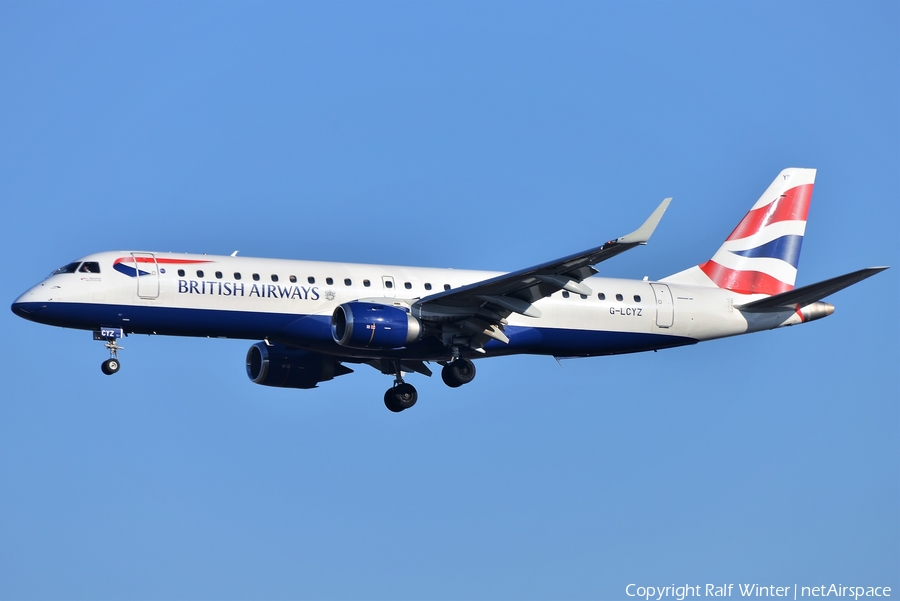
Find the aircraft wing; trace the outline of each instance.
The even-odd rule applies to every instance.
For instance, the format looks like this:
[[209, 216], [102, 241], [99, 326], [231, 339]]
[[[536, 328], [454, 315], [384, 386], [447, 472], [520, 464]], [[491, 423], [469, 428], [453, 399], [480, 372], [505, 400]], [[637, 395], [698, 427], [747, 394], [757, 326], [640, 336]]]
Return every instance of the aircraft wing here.
[[636, 231], [582, 252], [468, 285], [422, 298], [411, 306], [413, 315], [427, 321], [440, 322], [458, 322], [462, 334], [474, 337], [472, 347], [479, 348], [489, 338], [509, 342], [502, 331], [505, 319], [510, 313], [517, 313], [530, 317], [539, 317], [542, 313], [533, 303], [560, 290], [566, 290], [576, 294], [591, 295], [593, 291], [582, 281], [598, 272], [592, 266], [637, 246], [646, 244], [669, 205], [671, 198], [666, 198]]

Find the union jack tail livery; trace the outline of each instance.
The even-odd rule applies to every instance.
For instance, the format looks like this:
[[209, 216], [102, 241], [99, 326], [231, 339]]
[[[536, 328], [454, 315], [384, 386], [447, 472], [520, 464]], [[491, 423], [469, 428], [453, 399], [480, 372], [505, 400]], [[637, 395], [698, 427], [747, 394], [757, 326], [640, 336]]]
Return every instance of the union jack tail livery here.
[[753, 206], [710, 260], [664, 279], [664, 281], [720, 288], [747, 295], [754, 294], [775, 295], [792, 290], [795, 284], [799, 259], [816, 173], [815, 169], [790, 168], [781, 172]]

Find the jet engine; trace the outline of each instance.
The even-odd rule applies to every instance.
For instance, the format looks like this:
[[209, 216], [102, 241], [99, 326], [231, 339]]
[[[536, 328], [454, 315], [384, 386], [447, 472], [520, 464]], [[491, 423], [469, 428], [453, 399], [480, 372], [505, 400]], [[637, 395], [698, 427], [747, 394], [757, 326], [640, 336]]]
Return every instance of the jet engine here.
[[248, 376], [254, 383], [268, 386], [307, 389], [316, 387], [319, 382], [327, 381], [344, 374], [353, 373], [351, 369], [343, 365], [333, 357], [313, 352], [296, 349], [280, 345], [267, 345], [264, 341], [251, 346], [247, 354], [246, 363]]
[[333, 339], [340, 345], [351, 348], [364, 349], [389, 349], [402, 347], [421, 338], [422, 332], [422, 325], [420, 321], [401, 308], [382, 304], [354, 301], [338, 306], [333, 313], [331, 322]]

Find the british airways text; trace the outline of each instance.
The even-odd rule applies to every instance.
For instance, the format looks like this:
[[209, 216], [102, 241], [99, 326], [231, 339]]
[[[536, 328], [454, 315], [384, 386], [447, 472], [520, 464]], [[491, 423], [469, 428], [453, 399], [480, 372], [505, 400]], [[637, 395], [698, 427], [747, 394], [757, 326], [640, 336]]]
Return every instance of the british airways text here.
[[294, 299], [299, 300], [318, 300], [320, 296], [317, 286], [306, 287], [295, 285], [284, 286], [273, 284], [254, 284], [247, 286], [242, 282], [201, 281], [193, 280], [178, 280], [178, 294], [193, 294], [227, 296]]

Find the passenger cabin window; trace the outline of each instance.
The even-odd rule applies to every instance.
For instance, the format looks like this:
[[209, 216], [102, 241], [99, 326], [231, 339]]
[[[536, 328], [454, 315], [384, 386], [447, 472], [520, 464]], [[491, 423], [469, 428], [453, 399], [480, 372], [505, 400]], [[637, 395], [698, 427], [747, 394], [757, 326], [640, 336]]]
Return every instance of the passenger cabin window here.
[[307, 279], [308, 283], [313, 284], [316, 282], [315, 277], [309, 276]]
[[78, 268], [80, 264], [79, 262], [75, 262], [66, 265], [54, 271], [51, 275], [63, 274], [76, 273]]
[[179, 277], [183, 277], [185, 276], [185, 272], [183, 269], [179, 269], [177, 272], [177, 273]]
[[79, 273], [100, 273], [100, 267], [98, 262], [84, 262], [79, 269]]
[[332, 285], [333, 283], [333, 278], [329, 277], [327, 277], [326, 280], [326, 284], [328, 285]]
[[254, 273], [253, 275], [252, 273], [252, 279], [255, 281], [259, 281], [260, 277], [258, 273]]
[[640, 303], [641, 302], [641, 298], [640, 295], [634, 295], [634, 300], [636, 303]]
[[424, 286], [425, 290], [429, 290], [429, 292], [432, 288], [432, 285], [429, 283], [425, 283]]
[[563, 291], [562, 294], [563, 298], [569, 298], [570, 294], [568, 291]]
[[289, 277], [289, 281], [292, 283], [296, 283], [297, 281], [297, 277], [294, 275], [290, 275]]
[[274, 274], [272, 274], [271, 277], [271, 281], [274, 282], [278, 282], [279, 280], [278, 276]]
[[366, 279], [364, 279], [363, 282], [364, 287], [370, 287], [371, 283], [370, 280]]
[[405, 289], [409, 290], [410, 289], [412, 288], [412, 284], [409, 282], [405, 282], [404, 285]]
[[215, 275], [217, 279], [221, 279], [223, 276], [222, 272], [221, 271], [217, 271], [216, 270]]
[[605, 300], [606, 296], [605, 297], [605, 293], [600, 292], [602, 293], [598, 293], [598, 295], [597, 295], [599, 300]]
[[623, 301], [623, 295], [621, 294], [616, 294], [616, 300], [619, 301]]
[[449, 291], [451, 288], [452, 287], [448, 284], [444, 284], [443, 288], [444, 288], [445, 291]]
[[345, 286], [351, 286], [352, 284], [352, 283], [351, 279], [347, 278], [345, 278], [344, 281]]
[[197, 270], [196, 274], [198, 278], [203, 278], [204, 276], [204, 271], [200, 270]]
[[242, 275], [238, 272], [235, 272], [234, 275], [234, 279], [237, 280], [241, 280]]
[[384, 284], [385, 288], [389, 288], [387, 289], [393, 288], [393, 282], [390, 280], [384, 280]]
[[587, 295], [583, 294], [582, 294], [579, 296], [583, 299], [587, 299], [588, 297]]

